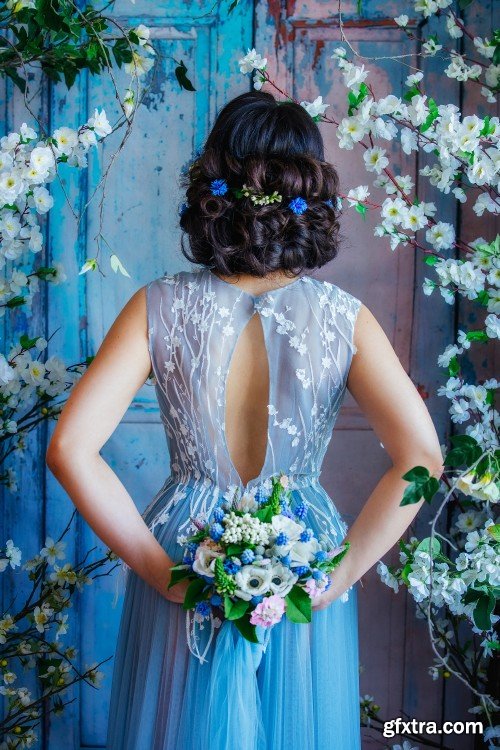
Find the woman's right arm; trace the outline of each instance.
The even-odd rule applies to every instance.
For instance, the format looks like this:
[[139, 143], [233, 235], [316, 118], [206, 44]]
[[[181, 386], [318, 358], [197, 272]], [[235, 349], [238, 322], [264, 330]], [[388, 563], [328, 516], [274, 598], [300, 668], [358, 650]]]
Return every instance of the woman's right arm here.
[[82, 515], [101, 540], [141, 577], [170, 601], [183, 602], [186, 583], [180, 583], [166, 591], [171, 575], [170, 568], [174, 563], [148, 528], [129, 494], [116, 474], [100, 455], [100, 451], [120, 422], [137, 392], [147, 379], [151, 370], [147, 333], [146, 288], [142, 287], [132, 297], [118, 316], [105, 338], [96, 356], [85, 373], [74, 387], [59, 417], [48, 448], [46, 458], [47, 464]]

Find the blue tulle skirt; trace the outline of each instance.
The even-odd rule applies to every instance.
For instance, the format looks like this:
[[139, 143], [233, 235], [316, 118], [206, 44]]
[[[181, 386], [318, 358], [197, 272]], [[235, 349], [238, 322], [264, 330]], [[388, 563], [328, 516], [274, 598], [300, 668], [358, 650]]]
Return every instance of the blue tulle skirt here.
[[[260, 644], [251, 643], [241, 636], [233, 622], [225, 620], [214, 630], [207, 620], [197, 626], [197, 646], [204, 659], [196, 658], [188, 646], [188, 617], [181, 605], [168, 601], [129, 569], [126, 575], [126, 586], [114, 665], [106, 750], [360, 750], [357, 587], [350, 588], [347, 600], [338, 599], [323, 610], [313, 611], [311, 624], [292, 623], [285, 617], [269, 630], [257, 627]], [[186, 495], [180, 503], [174, 503], [153, 532], [173, 560], [181, 560], [182, 550], [176, 540], [178, 527], [185, 515]], [[173, 486], [167, 486], [148, 511], [151, 519], [176, 491]], [[318, 503], [318, 488], [308, 487], [296, 493]], [[331, 507], [332, 517], [342, 537], [342, 520], [334, 518], [338, 511]], [[329, 503], [328, 498], [320, 497], [321, 503]]]

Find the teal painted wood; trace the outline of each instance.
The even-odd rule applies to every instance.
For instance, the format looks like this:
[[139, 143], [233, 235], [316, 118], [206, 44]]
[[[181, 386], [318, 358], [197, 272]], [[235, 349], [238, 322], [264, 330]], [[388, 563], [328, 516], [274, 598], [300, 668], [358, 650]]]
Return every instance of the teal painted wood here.
[[[58, 183], [51, 185], [56, 204], [50, 214], [47, 257], [40, 258], [44, 265], [61, 260], [68, 276], [67, 283], [43, 292], [35, 305], [29, 331], [48, 337], [56, 331], [49, 348], [49, 354], [62, 354], [67, 363], [76, 363], [95, 353], [112, 322], [129, 297], [143, 284], [167, 271], [174, 272], [189, 265], [180, 252], [178, 207], [182, 199], [177, 178], [203, 143], [216, 113], [227, 100], [247, 89], [250, 81], [240, 76], [237, 61], [252, 43], [253, 2], [244, 0], [228, 18], [224, 3], [219, 9], [211, 0], [156, 2], [122, 0], [114, 4], [113, 13], [126, 27], [146, 23], [161, 58], [156, 75], [147, 74], [151, 87], [136, 117], [134, 130], [108, 179], [103, 234], [130, 273], [130, 279], [110, 271], [107, 249], [102, 259], [105, 276], [77, 275], [85, 259], [96, 255], [94, 239], [99, 222], [97, 202], [90, 206], [85, 220], [77, 227]], [[152, 386], [146, 384], [138, 393], [117, 430], [102, 452], [142, 511], [168, 476], [169, 460]], [[16, 498], [6, 497], [0, 519], [3, 539], [13, 537], [29, 557], [42, 547], [47, 532], [56, 538], [66, 525], [75, 507], [45, 466], [44, 457], [49, 435], [41, 428], [30, 445]], [[76, 662], [80, 669], [113, 655], [122, 602], [120, 586], [118, 600], [113, 608], [118, 575], [101, 579], [75, 598], [69, 613], [70, 628], [65, 641], [80, 650]], [[69, 691], [64, 700], [74, 700], [61, 716], [46, 722], [39, 747], [45, 750], [63, 750], [104, 747], [112, 666], [111, 660], [101, 668], [106, 676], [99, 691], [82, 683]], [[92, 114], [95, 107], [104, 107], [111, 123], [119, 115], [110, 81], [83, 74], [71, 91], [45, 82], [39, 106], [41, 116], [50, 131], [61, 125], [76, 127]], [[68, 167], [62, 169], [64, 189], [79, 209], [86, 203], [121, 135], [107, 139], [102, 159], [90, 154], [88, 171], [79, 173]], [[106, 549], [83, 520], [78, 519], [67, 539], [67, 559], [79, 560], [92, 547], [98, 547], [94, 554], [99, 557]], [[7, 116], [1, 120], [2, 133], [31, 121], [24, 110], [21, 95], [3, 84], [0, 103]], [[174, 75], [174, 58], [185, 62], [196, 92], [181, 91]], [[129, 79], [124, 72], [117, 72], [116, 80], [123, 93]], [[13, 577], [3, 592], [3, 601], [10, 601]], [[18, 317], [17, 327], [25, 323]]]
[[[28, 438], [25, 453], [17, 460], [18, 490], [13, 494], [0, 487], [0, 531], [2, 546], [10, 537], [23, 551], [23, 562], [40, 550], [40, 539], [45, 538], [44, 495], [44, 481], [45, 471], [42, 442], [43, 430], [37, 435], [32, 435]], [[0, 136], [18, 127], [25, 121], [32, 125], [32, 121], [24, 106], [23, 98], [11, 83], [0, 79]], [[17, 568], [12, 574], [4, 573], [0, 577], [0, 609], [11, 608], [13, 600], [23, 602], [31, 587], [23, 584], [25, 577]], [[25, 314], [17, 311], [15, 315], [6, 316], [0, 320], [1, 351], [25, 329]], [[44, 296], [34, 299], [32, 311], [33, 329], [43, 336], [44, 330]], [[42, 118], [44, 94], [43, 87], [31, 103], [31, 109]], [[35, 680], [26, 679], [22, 682], [31, 692], [33, 696], [37, 695]], [[45, 265], [45, 254], [43, 251], [40, 258], [41, 265]], [[4, 711], [4, 700], [1, 696], [0, 711]], [[36, 91], [38, 79], [33, 81]]]

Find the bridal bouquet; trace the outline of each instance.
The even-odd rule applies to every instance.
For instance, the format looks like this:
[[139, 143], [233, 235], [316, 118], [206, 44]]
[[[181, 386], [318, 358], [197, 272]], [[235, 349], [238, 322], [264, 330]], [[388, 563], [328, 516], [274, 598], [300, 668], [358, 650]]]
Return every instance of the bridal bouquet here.
[[197, 518], [192, 520], [198, 531], [186, 541], [182, 562], [171, 567], [172, 575], [168, 589], [182, 580], [190, 580], [182, 607], [187, 610], [194, 609], [198, 615], [209, 617], [212, 607], [234, 623], [243, 636], [253, 642], [257, 642], [256, 625], [270, 628], [286, 616], [293, 622], [306, 623], [311, 621], [313, 599], [326, 591], [331, 585], [330, 573], [340, 562], [349, 548], [348, 540], [341, 547], [329, 547], [328, 542], [320, 542], [304, 521], [308, 509], [306, 500], [301, 500], [293, 512], [290, 507], [287, 478], [284, 474], [272, 477], [272, 491], [268, 497], [258, 492], [255, 497], [244, 495], [225, 502], [215, 508], [208, 522], [202, 524]]

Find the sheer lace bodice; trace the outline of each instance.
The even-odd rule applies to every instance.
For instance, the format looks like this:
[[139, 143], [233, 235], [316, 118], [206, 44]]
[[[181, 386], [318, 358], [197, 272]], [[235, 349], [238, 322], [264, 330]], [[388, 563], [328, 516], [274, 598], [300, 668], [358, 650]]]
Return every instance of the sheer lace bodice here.
[[[203, 507], [208, 514], [219, 495], [229, 491], [254, 492], [275, 473], [285, 472], [296, 486], [318, 480], [324, 457], [346, 389], [347, 376], [354, 351], [353, 334], [355, 320], [361, 301], [335, 284], [304, 275], [277, 289], [254, 295], [218, 277], [207, 268], [162, 276], [147, 285], [148, 330], [155, 385], [171, 460], [171, 480], [179, 484], [181, 495], [183, 485], [196, 483], [205, 488], [205, 496], [193, 513]], [[227, 444], [224, 424], [226, 383], [232, 356], [241, 333], [254, 313], [260, 314], [269, 365], [268, 433], [265, 459], [258, 476], [244, 485], [232, 461]], [[152, 516], [151, 528], [168, 517], [168, 506]]]

